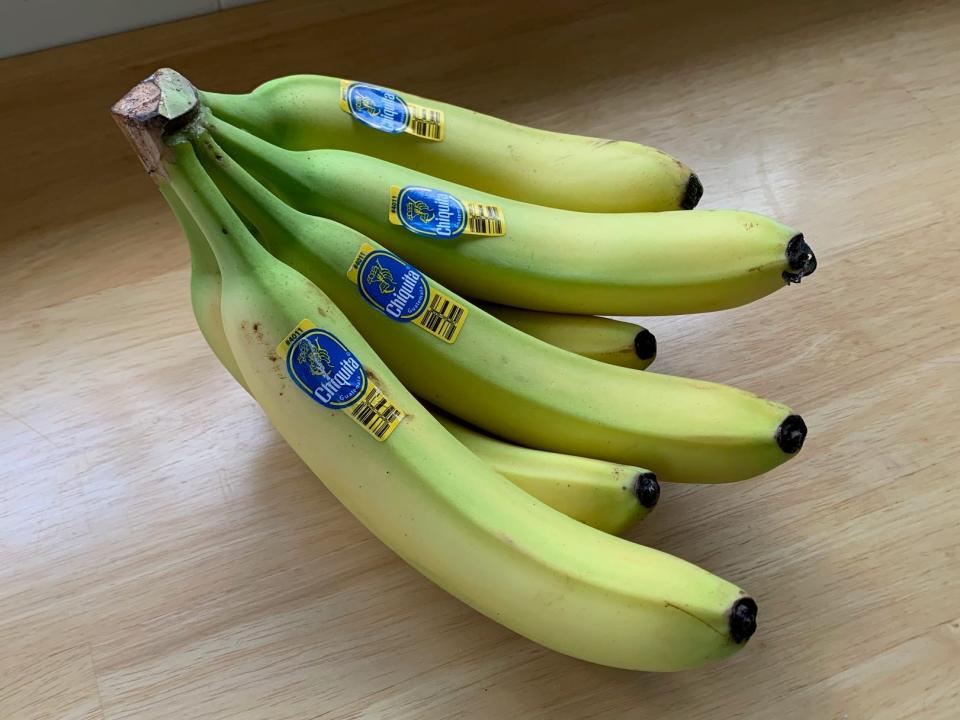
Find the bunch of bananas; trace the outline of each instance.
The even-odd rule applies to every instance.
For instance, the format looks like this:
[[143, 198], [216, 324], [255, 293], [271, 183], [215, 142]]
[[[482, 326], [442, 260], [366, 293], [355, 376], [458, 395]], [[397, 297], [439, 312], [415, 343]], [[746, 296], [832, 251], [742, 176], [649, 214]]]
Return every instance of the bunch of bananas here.
[[740, 649], [756, 629], [757, 604], [738, 587], [678, 558], [616, 536], [658, 504], [659, 479], [676, 482], [730, 482], [764, 473], [797, 453], [807, 432], [802, 419], [784, 406], [731, 387], [644, 371], [657, 352], [650, 331], [594, 314], [645, 315], [710, 311], [745, 304], [812, 273], [816, 261], [800, 232], [748, 211], [693, 211], [703, 188], [682, 163], [646, 146], [537, 131], [452, 106], [367, 84], [309, 75], [277, 79], [244, 96], [201, 92], [177, 72], [164, 68], [133, 88], [112, 111], [183, 227], [192, 255], [192, 303], [200, 331], [228, 371], [253, 396], [288, 443], [349, 510], [410, 565], [478, 611], [548, 648], [596, 663], [641, 670], [675, 670], [722, 658]]

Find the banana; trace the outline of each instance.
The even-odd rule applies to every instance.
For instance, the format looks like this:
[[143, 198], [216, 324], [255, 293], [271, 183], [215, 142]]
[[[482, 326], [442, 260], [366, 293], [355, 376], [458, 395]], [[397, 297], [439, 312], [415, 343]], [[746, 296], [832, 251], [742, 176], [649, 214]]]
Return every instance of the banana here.
[[[495, 196], [358, 153], [336, 150], [286, 151], [215, 117], [208, 121], [215, 140], [254, 176], [292, 206], [304, 212], [333, 219], [361, 232], [466, 296], [516, 307], [561, 313], [634, 316], [706, 312], [743, 305], [771, 293], [812, 273], [817, 260], [800, 232], [755, 213], [726, 210], [604, 214], [558, 210]], [[474, 231], [503, 235], [470, 235]]]
[[663, 152], [634, 143], [555, 133], [514, 124], [459, 107], [371, 85], [315, 75], [296, 75], [269, 81], [248, 94], [236, 95], [202, 92], [202, 99], [216, 114], [245, 129], [276, 144], [292, 149], [332, 148], [360, 152], [505, 197], [546, 206], [591, 212], [627, 212], [692, 209], [702, 196], [703, 187], [688, 167]]
[[[468, 428], [451, 417], [434, 412], [435, 416], [449, 433], [496, 471], [540, 501], [577, 520], [607, 533], [620, 534], [647, 515], [658, 504], [660, 489], [655, 474], [645, 469], [531, 449], [500, 440]], [[203, 336], [223, 365], [242, 386], [246, 387], [224, 332], [220, 312], [221, 277], [216, 259], [200, 229], [179, 198], [168, 185], [163, 185], [161, 191], [184, 230], [191, 252], [191, 297], [196, 320]]]
[[656, 337], [649, 330], [633, 323], [597, 316], [539, 312], [478, 301], [477, 305], [495, 317], [517, 329], [550, 344], [580, 355], [610, 364], [642, 370], [650, 366], [655, 359], [657, 351]]
[[201, 161], [218, 186], [273, 254], [308, 277], [331, 297], [415, 394], [482, 429], [527, 447], [652, 468], [661, 480], [680, 482], [727, 482], [752, 477], [782, 463], [799, 450], [806, 435], [805, 423], [785, 406], [730, 387], [608, 365], [559, 349], [506, 325], [353, 230], [332, 221], [297, 212], [270, 193], [226, 153], [204, 127], [193, 140]]
[[[602, 533], [553, 510], [499, 476], [452, 437], [403, 386], [330, 299], [303, 276], [271, 256], [248, 231], [204, 171], [186, 135], [196, 130], [187, 120], [197, 105], [189, 90], [161, 70], [131, 90], [112, 110], [155, 182], [172, 188], [194, 217], [212, 247], [222, 274], [221, 316], [227, 340], [250, 391], [280, 433], [340, 501], [380, 539], [417, 570], [478, 611], [534, 641], [568, 655], [604, 665], [639, 670], [676, 670], [723, 658], [741, 649], [756, 627], [756, 603], [734, 585], [678, 558]], [[167, 138], [167, 125], [182, 133]]]
[[433, 414], [447, 431], [498, 473], [542, 502], [570, 517], [604, 532], [618, 535], [646, 516], [659, 501], [660, 490], [655, 474], [645, 469], [586, 458], [536, 450], [516, 445], [473, 430], [442, 413]]
[[160, 190], [181, 226], [189, 245], [191, 261], [191, 303], [196, 321], [203, 337], [223, 366], [238, 383], [246, 389], [246, 385], [227, 342], [220, 317], [221, 274], [216, 259], [200, 229], [179, 198], [168, 185], [162, 185]]

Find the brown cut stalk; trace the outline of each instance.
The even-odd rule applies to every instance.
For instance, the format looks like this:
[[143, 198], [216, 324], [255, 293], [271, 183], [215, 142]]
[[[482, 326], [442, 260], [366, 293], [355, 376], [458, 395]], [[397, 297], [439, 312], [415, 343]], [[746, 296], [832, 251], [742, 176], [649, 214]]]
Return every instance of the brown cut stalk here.
[[196, 90], [184, 76], [170, 68], [161, 68], [135, 86], [111, 107], [111, 113], [115, 121], [127, 138], [140, 158], [148, 174], [158, 180], [167, 178], [161, 159], [167, 151], [163, 138], [182, 128], [197, 116], [200, 106]]

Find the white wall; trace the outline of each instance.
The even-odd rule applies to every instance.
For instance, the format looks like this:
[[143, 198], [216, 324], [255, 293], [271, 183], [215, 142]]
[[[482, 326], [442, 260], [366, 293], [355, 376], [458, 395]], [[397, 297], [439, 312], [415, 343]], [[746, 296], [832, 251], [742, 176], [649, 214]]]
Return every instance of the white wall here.
[[208, 13], [257, 1], [253, 0], [0, 0], [0, 57], [5, 57], [191, 16]]

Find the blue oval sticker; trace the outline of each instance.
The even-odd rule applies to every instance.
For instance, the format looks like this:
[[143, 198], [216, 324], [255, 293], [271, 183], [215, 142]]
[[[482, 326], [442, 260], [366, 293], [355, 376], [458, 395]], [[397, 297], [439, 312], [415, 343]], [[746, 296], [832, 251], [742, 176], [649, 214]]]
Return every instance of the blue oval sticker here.
[[425, 236], [445, 238], [454, 238], [462, 234], [466, 227], [467, 215], [465, 206], [454, 196], [446, 192], [429, 188], [413, 186], [403, 187], [397, 197], [397, 217], [402, 225], [412, 232]]
[[351, 115], [360, 122], [374, 129], [392, 134], [398, 134], [405, 131], [410, 115], [409, 109], [405, 101], [399, 96], [383, 88], [361, 83], [353, 83], [346, 89], [345, 98]]
[[393, 254], [380, 250], [374, 250], [366, 256], [357, 273], [358, 288], [365, 299], [390, 318], [400, 321], [409, 322], [421, 314], [426, 307], [429, 297], [429, 286], [422, 273]]
[[288, 349], [286, 357], [287, 372], [301, 389], [323, 406], [333, 409], [341, 409], [352, 405], [362, 397], [367, 388], [367, 376], [360, 361], [332, 334], [315, 328], [306, 331]]

